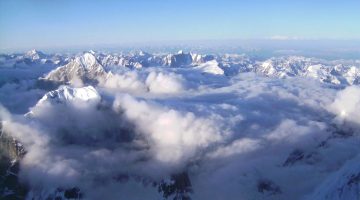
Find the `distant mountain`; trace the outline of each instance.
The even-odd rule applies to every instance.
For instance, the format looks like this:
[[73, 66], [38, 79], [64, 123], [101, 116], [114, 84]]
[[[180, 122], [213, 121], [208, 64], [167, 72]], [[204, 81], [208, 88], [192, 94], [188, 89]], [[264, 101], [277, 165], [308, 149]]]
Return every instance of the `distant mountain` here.
[[39, 51], [35, 50], [37, 49], [33, 49], [29, 51], [24, 54], [24, 57], [29, 58], [33, 60], [37, 60], [47, 58], [47, 57], [43, 52]]
[[[232, 76], [246, 72], [252, 72], [266, 76], [280, 78], [303, 77], [318, 80], [322, 82], [340, 86], [349, 85], [356, 85], [360, 84], [360, 61], [348, 60], [338, 60], [330, 61], [314, 58], [310, 58], [298, 56], [275, 57], [265, 60], [260, 60], [244, 55], [232, 54], [214, 55], [179, 52], [174, 54], [152, 54], [141, 51], [127, 54], [87, 52], [76, 56], [61, 54], [48, 55], [36, 50], [31, 50], [23, 54], [0, 54], [0, 69], [18, 68], [21, 69], [36, 68], [39, 73], [43, 73], [54, 69], [40, 80], [57, 85], [62, 84], [72, 84], [77, 86], [89, 83], [96, 83], [109, 72], [115, 73], [119, 70], [124, 68], [133, 69], [139, 69], [151, 67], [169, 67], [173, 68], [194, 67], [198, 69], [202, 69], [209, 72], [209, 63], [218, 63], [210, 65], [217, 67], [215, 74], [228, 76]], [[205, 70], [204, 66], [207, 66]]]
[[64, 64], [68, 61], [67, 56], [58, 54], [54, 55], [49, 55], [37, 50], [33, 49], [23, 54], [0, 54], [0, 69], [4, 67], [24, 68], [29, 67], [53, 67]]
[[49, 81], [60, 84], [65, 84], [70, 83], [76, 85], [81, 85], [85, 83], [97, 83], [99, 78], [106, 75], [106, 73], [102, 65], [98, 61], [94, 55], [90, 53], [85, 53], [82, 55], [76, 57], [67, 64], [63, 66], [59, 67], [55, 69], [45, 76], [44, 80]]
[[97, 56], [97, 58], [103, 66], [108, 67], [111, 69], [113, 67], [119, 67], [136, 68], [149, 67], [151, 63], [152, 55], [143, 52], [139, 52], [139, 53], [127, 55], [107, 54], [102, 54], [102, 53]]
[[176, 54], [170, 54], [165, 57], [164, 58], [164, 65], [166, 66], [175, 67], [188, 66], [192, 64], [192, 57], [190, 53], [185, 53], [182, 51], [180, 51]]
[[322, 82], [328, 83], [336, 85], [348, 85], [359, 84], [360, 78], [360, 70], [359, 66], [351, 65], [347, 65], [341, 64], [334, 62], [327, 62], [323, 60], [319, 60], [314, 58], [310, 58], [291, 56], [289, 57], [272, 58], [262, 62], [257, 62], [255, 66], [252, 71], [268, 76], [282, 78], [297, 77], [301, 76], [318, 80]]

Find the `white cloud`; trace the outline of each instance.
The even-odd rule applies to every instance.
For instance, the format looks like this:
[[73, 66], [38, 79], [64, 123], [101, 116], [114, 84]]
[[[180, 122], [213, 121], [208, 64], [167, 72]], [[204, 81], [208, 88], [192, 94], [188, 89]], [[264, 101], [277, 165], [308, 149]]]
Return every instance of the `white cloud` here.
[[337, 115], [336, 121], [339, 123], [347, 123], [345, 122], [356, 123], [358, 126], [360, 123], [360, 87], [358, 86], [350, 86], [339, 92], [335, 100], [328, 108], [331, 112]]
[[113, 90], [121, 92], [127, 92], [133, 94], [143, 94], [148, 92], [155, 94], [172, 94], [181, 92], [186, 88], [184, 88], [182, 76], [174, 73], [169, 73], [153, 71], [146, 73], [135, 71], [127, 71], [123, 72], [114, 74], [110, 73], [106, 78], [100, 81], [100, 86]]
[[147, 77], [145, 82], [148, 87], [150, 92], [155, 93], [178, 93], [183, 91], [184, 90], [182, 82], [183, 81], [181, 76], [173, 73], [167, 74], [165, 74], [161, 72], [157, 73], [158, 72], [150, 72], [150, 73]]
[[125, 92], [134, 92], [132, 93], [141, 92], [146, 92], [147, 90], [146, 86], [140, 79], [139, 81], [138, 73], [135, 71], [128, 71], [130, 72], [125, 72], [122, 74], [114, 74], [110, 73], [106, 78], [106, 79], [101, 81], [100, 84], [103, 87], [120, 91]]
[[317, 133], [321, 132], [321, 129], [325, 129], [326, 125], [321, 123], [312, 122], [306, 126], [297, 124], [296, 121], [295, 121], [287, 119], [282, 121], [276, 129], [266, 135], [265, 138], [269, 140], [274, 142], [291, 143], [297, 142], [301, 139], [299, 138], [310, 137], [317, 137]]
[[301, 40], [302, 38], [295, 36], [291, 36], [279, 35], [275, 35], [270, 37], [269, 38], [269, 39], [274, 40]]
[[222, 139], [226, 134], [225, 130], [221, 132], [222, 122], [215, 119], [196, 117], [192, 112], [181, 112], [171, 109], [163, 108], [158, 105], [149, 103], [145, 101], [139, 101], [127, 95], [117, 98], [114, 104], [115, 109], [125, 113], [125, 115], [130, 122], [134, 124], [136, 129], [147, 137], [150, 143], [151, 148], [154, 148], [155, 158], [160, 161], [178, 164], [187, 160], [194, 156], [200, 148], [202, 149]]
[[230, 156], [238, 154], [247, 153], [255, 150], [261, 147], [261, 141], [256, 139], [243, 138], [234, 141], [229, 145], [222, 147], [218, 148], [215, 152], [211, 153], [210, 156], [211, 158], [215, 158], [219, 157], [221, 158]]

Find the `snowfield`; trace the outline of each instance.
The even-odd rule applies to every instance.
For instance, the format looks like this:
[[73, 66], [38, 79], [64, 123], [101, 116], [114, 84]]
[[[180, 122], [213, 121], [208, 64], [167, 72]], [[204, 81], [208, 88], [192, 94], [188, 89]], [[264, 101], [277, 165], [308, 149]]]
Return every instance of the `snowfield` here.
[[[17, 183], [0, 188], [0, 198], [16, 193], [27, 199], [212, 199], [238, 200], [257, 199], [339, 200], [360, 199], [360, 60], [330, 60], [296, 56], [276, 57], [260, 60], [250, 56], [233, 54], [205, 55], [180, 51], [172, 54], [152, 54], [144, 52], [127, 53], [107, 53], [90, 51], [77, 54], [58, 54], [50, 55], [33, 50], [23, 54], [0, 55], [0, 113], [2, 137], [10, 138], [0, 148], [7, 149], [16, 144], [15, 152], [22, 152], [9, 155], [20, 168], [14, 171]], [[0, 184], [5, 184], [9, 174], [5, 173]], [[8, 172], [15, 164], [9, 163]]]

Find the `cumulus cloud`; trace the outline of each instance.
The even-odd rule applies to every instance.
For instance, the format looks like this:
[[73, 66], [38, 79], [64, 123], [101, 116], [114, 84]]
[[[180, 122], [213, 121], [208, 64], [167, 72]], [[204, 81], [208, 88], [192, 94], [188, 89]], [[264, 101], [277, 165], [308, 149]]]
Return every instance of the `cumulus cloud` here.
[[134, 92], [132, 93], [141, 92], [139, 93], [148, 91], [147, 90], [146, 85], [141, 81], [137, 72], [135, 71], [128, 71], [130, 72], [125, 72], [121, 74], [111, 74], [113, 73], [108, 74], [107, 78], [102, 80], [100, 83], [100, 85], [106, 88], [117, 90], [125, 92]]
[[182, 82], [183, 80], [181, 76], [173, 73], [167, 74], [165, 74], [161, 72], [157, 73], [158, 72], [150, 72], [145, 82], [148, 87], [150, 92], [157, 93], [176, 93], [180, 92], [184, 90]]
[[336, 115], [337, 115], [336, 121], [339, 123], [345, 123], [347, 122], [352, 123], [356, 123], [358, 126], [360, 123], [360, 87], [358, 86], [350, 86], [339, 92], [338, 93], [336, 98], [334, 102], [330, 105], [329, 105], [328, 109]]
[[139, 101], [127, 95], [122, 97], [117, 98], [114, 103], [114, 107], [120, 111], [124, 112], [127, 119], [133, 122], [137, 130], [145, 135], [149, 140], [151, 148], [154, 148], [155, 158], [160, 161], [178, 164], [190, 158], [196, 154], [198, 150], [204, 148], [221, 139], [227, 134], [226, 131], [221, 131], [222, 126], [222, 122], [216, 119], [198, 117], [190, 112], [180, 112], [173, 109], [163, 108], [158, 105], [151, 104], [144, 101]]
[[210, 156], [212, 158], [220, 157], [221, 158], [231, 156], [236, 154], [247, 153], [251, 151], [253, 151], [261, 147], [261, 141], [256, 139], [243, 138], [234, 141], [229, 145], [227, 145], [223, 147], [217, 148], [215, 152], [211, 153]]
[[117, 91], [122, 92], [126, 92], [134, 94], [142, 94], [147, 92], [157, 94], [168, 94], [179, 93], [185, 90], [182, 76], [177, 74], [173, 73], [158, 71], [149, 71], [149, 72], [127, 71], [115, 73], [109, 73], [106, 78], [102, 79], [100, 82], [100, 86], [107, 88]]
[[309, 124], [305, 125], [299, 125], [293, 120], [292, 120], [287, 119], [282, 121], [276, 129], [266, 135], [265, 138], [271, 141], [278, 142], [283, 142], [290, 143], [299, 142], [300, 139], [304, 139], [308, 136], [312, 137], [316, 137], [317, 136], [315, 131], [313, 131], [318, 129], [319, 133], [321, 130], [326, 128], [326, 125], [323, 123], [311, 121]]

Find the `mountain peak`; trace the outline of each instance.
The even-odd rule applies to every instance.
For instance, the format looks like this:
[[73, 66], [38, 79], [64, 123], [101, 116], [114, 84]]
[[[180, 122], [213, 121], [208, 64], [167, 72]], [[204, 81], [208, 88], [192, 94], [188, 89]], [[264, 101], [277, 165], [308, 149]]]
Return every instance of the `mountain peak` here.
[[87, 52], [82, 55], [78, 56], [67, 64], [58, 68], [57, 68], [50, 72], [48, 74], [44, 79], [58, 83], [63, 83], [67, 84], [68, 83], [79, 86], [85, 83], [93, 83], [97, 82], [99, 78], [103, 77], [106, 73], [102, 65], [98, 61], [96, 57], [92, 53]]
[[40, 52], [35, 49], [32, 49], [26, 52], [27, 55], [33, 55], [38, 53]]
[[39, 100], [38, 104], [41, 104], [45, 102], [56, 103], [64, 103], [74, 101], [86, 101], [84, 102], [93, 101], [97, 102], [100, 100], [100, 96], [96, 90], [93, 86], [89, 86], [78, 88], [73, 88], [68, 86], [64, 86], [59, 89], [51, 91], [47, 93]]
[[88, 68], [97, 64], [98, 63], [96, 58], [92, 53], [88, 52], [84, 53], [84, 54], [80, 56], [75, 58], [75, 62], [80, 64], [86, 68]]
[[46, 57], [44, 56], [46, 55], [42, 52], [35, 49], [34, 49], [27, 51], [25, 54], [26, 57], [29, 57], [33, 59], [38, 59]]
[[146, 52], [141, 50], [136, 53], [138, 56], [145, 57], [149, 57], [152, 55]]

